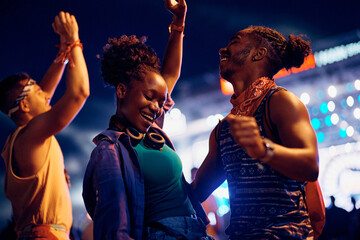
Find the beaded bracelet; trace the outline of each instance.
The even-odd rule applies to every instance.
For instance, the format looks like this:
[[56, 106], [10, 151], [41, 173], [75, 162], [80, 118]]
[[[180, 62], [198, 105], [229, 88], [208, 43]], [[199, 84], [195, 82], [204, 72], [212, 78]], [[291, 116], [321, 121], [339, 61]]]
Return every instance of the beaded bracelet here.
[[73, 60], [71, 56], [71, 50], [76, 46], [82, 47], [81, 48], [82, 51], [83, 49], [83, 45], [80, 41], [80, 39], [77, 40], [71, 43], [66, 43], [67, 46], [65, 50], [58, 53], [56, 59], [53, 61], [56, 63], [61, 63], [63, 64], [69, 62], [70, 66], [70, 67], [74, 67], [75, 65]]

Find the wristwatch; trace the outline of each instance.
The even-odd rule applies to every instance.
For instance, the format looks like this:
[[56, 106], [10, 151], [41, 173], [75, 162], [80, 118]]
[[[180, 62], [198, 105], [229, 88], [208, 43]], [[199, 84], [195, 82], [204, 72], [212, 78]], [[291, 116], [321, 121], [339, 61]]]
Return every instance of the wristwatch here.
[[274, 153], [273, 143], [270, 139], [266, 138], [263, 138], [263, 144], [265, 148], [265, 155], [263, 157], [259, 158], [261, 161], [266, 162], [268, 161], [273, 157]]

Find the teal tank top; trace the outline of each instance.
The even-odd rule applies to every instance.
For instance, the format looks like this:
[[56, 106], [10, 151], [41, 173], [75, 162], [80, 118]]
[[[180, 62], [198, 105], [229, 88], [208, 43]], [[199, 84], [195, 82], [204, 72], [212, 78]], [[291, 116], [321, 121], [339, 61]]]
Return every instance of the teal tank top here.
[[144, 217], [145, 225], [150, 223], [167, 217], [180, 216], [188, 216], [196, 213], [195, 212], [188, 197], [185, 187], [182, 181], [182, 163], [177, 153], [165, 144], [164, 145], [161, 151], [150, 148], [144, 145], [142, 140], [138, 145], [134, 147], [137, 154], [142, 174], [144, 179], [145, 189], [145, 213]]

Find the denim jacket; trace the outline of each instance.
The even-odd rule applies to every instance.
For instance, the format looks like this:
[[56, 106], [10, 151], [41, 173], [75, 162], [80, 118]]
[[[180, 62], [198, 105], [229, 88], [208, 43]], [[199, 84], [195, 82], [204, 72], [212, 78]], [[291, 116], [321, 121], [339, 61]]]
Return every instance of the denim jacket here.
[[[144, 182], [135, 150], [131, 146], [129, 136], [123, 132], [111, 130], [105, 130], [94, 138], [93, 142], [97, 145], [93, 151], [89, 162], [86, 171], [83, 184], [83, 197], [86, 209], [94, 221], [94, 239], [142, 239], [143, 224], [144, 220], [145, 197]], [[186, 182], [184, 176], [182, 178], [188, 191], [189, 197], [198, 216], [206, 223], [208, 223], [206, 214], [201, 205], [194, 197], [191, 191], [190, 185]], [[164, 132], [156, 126], [149, 129], [162, 135], [165, 139], [168, 146], [174, 149], [172, 144]]]

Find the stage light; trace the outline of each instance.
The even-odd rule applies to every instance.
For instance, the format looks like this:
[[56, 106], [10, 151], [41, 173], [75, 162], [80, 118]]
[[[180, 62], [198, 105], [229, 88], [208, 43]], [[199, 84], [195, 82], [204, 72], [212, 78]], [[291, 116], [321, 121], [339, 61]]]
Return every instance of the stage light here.
[[354, 81], [354, 86], [356, 90], [360, 90], [360, 79], [358, 79]]
[[337, 93], [337, 90], [335, 86], [332, 85], [328, 87], [328, 95], [333, 98], [336, 97]]
[[348, 121], [343, 120], [343, 118], [344, 117], [340, 116], [341, 121], [340, 124], [340, 128], [343, 128], [345, 129], [350, 125], [346, 122]]
[[360, 108], [355, 108], [353, 112], [353, 114], [356, 119], [360, 119]]
[[221, 120], [225, 117], [221, 114], [216, 114], [215, 117], [216, 119]]
[[345, 138], [347, 136], [346, 129], [345, 128], [341, 128], [339, 131], [339, 134], [341, 138]]
[[324, 95], [324, 91], [320, 90], [319, 89], [316, 93], [317, 98], [321, 100], [323, 99], [325, 94]]
[[347, 105], [350, 107], [352, 107], [354, 103], [354, 98], [352, 96], [348, 96], [346, 100]]
[[324, 102], [320, 104], [320, 111], [324, 114], [326, 114], [328, 112], [328, 108], [327, 103]]
[[233, 87], [231, 83], [226, 80], [222, 78], [220, 78], [221, 91], [222, 91], [224, 95], [230, 95], [234, 93]]
[[311, 54], [305, 58], [303, 64], [299, 67], [298, 68], [292, 67], [292, 68], [288, 70], [284, 68], [279, 71], [279, 72], [272, 77], [275, 79], [276, 79], [293, 74], [315, 68], [316, 64], [315, 63], [315, 58], [313, 54]]
[[[219, 116], [217, 115], [211, 115], [209, 116], [208, 116], [206, 120], [206, 124], [210, 127], [215, 127], [219, 122]], [[222, 118], [222, 115], [221, 116]]]
[[213, 192], [213, 195], [217, 198], [229, 199], [229, 194], [227, 181], [224, 182], [224, 183]]
[[221, 205], [220, 207], [219, 205], [218, 211], [218, 215], [221, 216], [222, 216], [229, 212], [230, 208], [226, 205]]
[[325, 136], [323, 132], [318, 132], [317, 135], [317, 139], [319, 143], [321, 143], [325, 140]]
[[175, 108], [174, 108], [167, 114], [165, 114], [165, 119], [163, 128], [166, 133], [171, 137], [171, 136], [175, 136], [183, 134], [186, 130], [187, 128], [187, 124], [186, 117], [179, 109]]
[[224, 215], [230, 211], [229, 204], [229, 195], [228, 184], [226, 180], [213, 192], [213, 194], [219, 207], [217, 212], [219, 216], [223, 216]]
[[338, 114], [335, 113], [331, 115], [331, 122], [335, 125], [339, 122], [339, 118]]
[[320, 128], [323, 128], [324, 126], [324, 120], [323, 119], [319, 119], [320, 123]]
[[345, 109], [348, 107], [346, 100], [347, 99], [342, 99], [340, 103], [341, 107]]
[[349, 126], [346, 130], [346, 132], [347, 136], [352, 137], [354, 134], [354, 128], [351, 126]]
[[306, 106], [310, 101], [310, 95], [307, 93], [305, 92], [301, 94], [300, 99]]
[[316, 66], [319, 67], [325, 66], [329, 64], [342, 61], [348, 58], [359, 54], [360, 52], [360, 41], [357, 42], [349, 43], [345, 45], [336, 46], [331, 48], [319, 51], [314, 53]]
[[180, 119], [182, 113], [180, 112], [182, 111], [177, 108], [173, 108], [170, 112], [170, 114], [169, 112], [171, 118], [174, 119]]
[[319, 108], [317, 106], [313, 106], [311, 109], [311, 114], [315, 116], [317, 116], [319, 113]]
[[347, 83], [346, 86], [346, 88], [348, 92], [352, 92], [353, 90], [353, 85], [351, 83]]
[[209, 212], [207, 215], [208, 218], [210, 222], [209, 224], [214, 226], [215, 224], [216, 226], [217, 220], [216, 222], [216, 217], [214, 212]]
[[219, 122], [219, 121], [223, 119], [225, 117], [221, 114], [217, 114], [215, 115], [211, 115], [207, 117], [206, 122], [209, 127], [215, 127]]
[[311, 123], [314, 129], [317, 130], [320, 126], [320, 120], [317, 118], [313, 118], [311, 121]]
[[330, 127], [331, 125], [332, 127], [331, 115], [327, 115], [325, 118], [325, 124]]
[[335, 109], [335, 103], [333, 101], [329, 101], [327, 105], [328, 108], [330, 112], [333, 112]]

